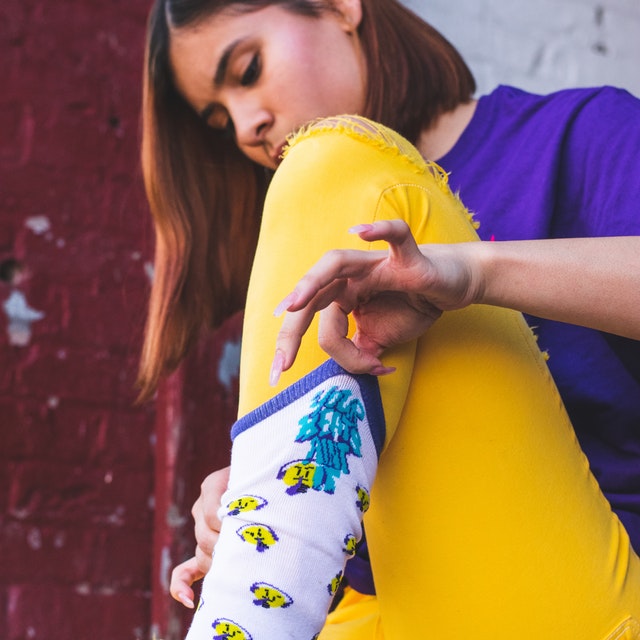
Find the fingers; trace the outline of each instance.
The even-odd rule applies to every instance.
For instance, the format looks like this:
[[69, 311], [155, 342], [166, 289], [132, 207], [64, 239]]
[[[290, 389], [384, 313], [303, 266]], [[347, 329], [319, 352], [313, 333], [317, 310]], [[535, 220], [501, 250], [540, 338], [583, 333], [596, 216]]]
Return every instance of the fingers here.
[[197, 572], [203, 576], [209, 571], [212, 561], [212, 553], [206, 552], [202, 550], [200, 546], [197, 546], [195, 552], [195, 567], [197, 568]]
[[[211, 556], [219, 537], [220, 524], [208, 525], [204, 517], [202, 510], [199, 509], [198, 516], [194, 515], [194, 531], [198, 547], [201, 551], [209, 556]], [[214, 530], [211, 526], [217, 527]], [[192, 509], [192, 514], [196, 513]]]
[[375, 264], [387, 256], [387, 251], [332, 250], [324, 254], [307, 272], [300, 280], [293, 291], [278, 305], [275, 314], [279, 315], [284, 311], [298, 311], [306, 307], [313, 301], [314, 310], [319, 311], [330, 303], [345, 286], [339, 282], [348, 278], [360, 278], [366, 276]]
[[221, 524], [217, 514], [221, 503], [222, 494], [227, 490], [230, 468], [226, 467], [210, 474], [206, 477], [201, 486], [201, 494], [192, 507], [192, 514], [195, 523], [194, 527], [197, 544], [195, 556], [175, 567], [171, 573], [170, 590], [171, 596], [189, 608], [194, 608], [194, 595], [191, 585], [205, 576], [209, 569], [214, 548], [218, 539]]
[[[374, 266], [386, 258], [388, 253], [384, 251], [333, 250], [324, 254], [307, 272], [298, 283], [293, 292], [286, 296], [274, 311], [274, 315], [279, 316], [285, 311], [299, 311], [309, 306], [313, 299], [313, 312], [319, 311], [336, 298], [337, 290], [330, 288], [336, 285], [336, 281], [351, 278], [361, 278], [370, 274]], [[357, 232], [362, 239], [368, 241], [385, 240], [390, 246], [390, 251], [398, 260], [405, 261], [412, 258], [423, 258], [407, 224], [401, 220], [388, 220], [354, 227], [349, 231]]]
[[369, 273], [374, 264], [387, 256], [386, 252], [371, 252], [340, 250], [335, 250], [326, 253], [300, 280], [293, 291], [277, 306], [274, 315], [279, 316], [286, 310], [288, 312], [283, 321], [276, 342], [275, 354], [270, 373], [270, 385], [276, 386], [281, 373], [291, 367], [297, 355], [303, 335], [307, 332], [316, 313], [322, 310], [333, 302], [338, 301], [345, 308], [350, 308], [354, 300], [345, 298], [346, 278], [360, 278]]
[[269, 381], [272, 387], [277, 384], [280, 377], [281, 373], [291, 367], [296, 357], [300, 347], [302, 337], [308, 329], [312, 321], [315, 314], [315, 309], [310, 306], [303, 309], [297, 312], [291, 312], [287, 314], [283, 320], [280, 330], [276, 339], [276, 346], [274, 358], [271, 367]]
[[193, 583], [202, 578], [204, 574], [199, 568], [195, 557], [193, 557], [174, 568], [171, 575], [170, 588], [170, 592], [173, 598], [180, 602], [188, 608], [194, 608], [194, 593], [191, 587]]
[[221, 504], [221, 497], [227, 488], [230, 468], [226, 467], [213, 473], [206, 477], [201, 486], [201, 494], [192, 507], [192, 513], [197, 543], [195, 556], [184, 562], [173, 569], [170, 584], [170, 594], [177, 600], [189, 608], [194, 608], [194, 595], [191, 585], [196, 581], [204, 577], [210, 567], [212, 554], [218, 539], [221, 524], [218, 515], [218, 510]]
[[191, 511], [194, 521], [195, 536], [199, 549], [205, 554], [211, 556], [218, 539], [221, 524], [218, 514], [222, 497], [227, 488], [230, 468], [228, 467], [209, 474], [201, 484], [201, 494], [194, 504]]
[[406, 223], [400, 220], [389, 220], [354, 227], [349, 231], [358, 234], [365, 241], [384, 240], [389, 243], [389, 251], [332, 250], [328, 252], [309, 269], [289, 295], [278, 305], [274, 313], [278, 316], [288, 310], [277, 338], [275, 354], [270, 373], [270, 384], [276, 385], [281, 373], [291, 367], [297, 355], [302, 339], [317, 312], [321, 310], [319, 345], [344, 368], [353, 373], [372, 373], [378, 375], [391, 372], [381, 365], [376, 350], [347, 339], [348, 326], [346, 316], [358, 303], [360, 289], [374, 290], [381, 284], [380, 277], [385, 278], [384, 272], [375, 268], [391, 256], [401, 267], [415, 259], [424, 260]]
[[356, 232], [362, 239], [370, 242], [382, 240], [388, 243], [391, 256], [403, 263], [404, 262], [413, 258], [421, 258], [422, 256], [409, 227], [403, 220], [384, 220], [372, 224], [355, 226], [349, 231]]
[[358, 347], [355, 342], [347, 338], [348, 330], [348, 314], [337, 304], [333, 303], [320, 313], [318, 338], [321, 348], [341, 366], [351, 373], [363, 373], [382, 374], [391, 372], [391, 370], [384, 367], [377, 356], [379, 349], [375, 347], [369, 351]]
[[202, 516], [207, 526], [214, 531], [219, 531], [220, 527], [220, 521], [218, 517], [218, 510], [221, 506], [222, 496], [228, 487], [230, 468], [231, 467], [227, 466], [208, 475], [201, 484], [201, 492], [199, 500], [201, 501], [202, 509]]
[[[276, 349], [270, 372], [270, 385], [275, 386], [279, 379], [281, 373], [291, 367], [298, 353], [303, 335], [307, 332], [316, 312], [324, 308], [339, 296], [344, 287], [342, 281], [335, 281], [322, 288], [301, 310], [288, 312], [283, 321], [276, 340]], [[297, 291], [288, 296], [279, 307], [288, 300], [297, 300]]]

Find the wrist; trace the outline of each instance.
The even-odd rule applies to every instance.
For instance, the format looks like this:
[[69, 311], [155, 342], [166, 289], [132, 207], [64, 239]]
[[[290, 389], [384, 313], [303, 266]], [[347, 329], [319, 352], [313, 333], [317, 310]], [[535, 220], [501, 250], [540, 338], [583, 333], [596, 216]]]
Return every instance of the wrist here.
[[500, 269], [500, 252], [496, 250], [496, 243], [481, 241], [479, 242], [468, 243], [468, 254], [467, 261], [470, 274], [470, 291], [472, 304], [496, 304], [496, 286], [497, 280], [496, 275]]

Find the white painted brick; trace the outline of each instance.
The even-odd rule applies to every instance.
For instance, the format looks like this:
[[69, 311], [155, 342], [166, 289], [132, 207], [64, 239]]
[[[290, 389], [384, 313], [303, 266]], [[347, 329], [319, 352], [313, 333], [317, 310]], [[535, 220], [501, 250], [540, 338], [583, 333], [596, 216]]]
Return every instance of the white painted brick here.
[[444, 34], [461, 52], [476, 76], [479, 94], [486, 93], [498, 84], [512, 84], [528, 90], [543, 93], [567, 87], [609, 84], [625, 88], [640, 97], [640, 0], [404, 0], [406, 4]]

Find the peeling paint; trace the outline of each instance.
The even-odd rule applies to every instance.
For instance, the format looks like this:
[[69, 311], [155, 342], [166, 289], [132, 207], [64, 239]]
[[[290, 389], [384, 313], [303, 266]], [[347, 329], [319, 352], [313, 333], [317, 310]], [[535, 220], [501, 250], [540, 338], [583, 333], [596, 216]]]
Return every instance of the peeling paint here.
[[170, 575], [172, 568], [172, 564], [170, 550], [166, 545], [162, 548], [159, 572], [159, 580], [162, 587], [168, 594], [169, 591], [170, 579]]
[[9, 321], [7, 328], [9, 344], [13, 346], [25, 346], [29, 344], [32, 335], [31, 328], [32, 323], [45, 317], [44, 313], [34, 309], [29, 306], [23, 293], [19, 291], [14, 290], [3, 304], [3, 308]]
[[115, 509], [113, 513], [109, 514], [105, 519], [106, 522], [113, 525], [120, 526], [124, 525], [125, 521], [124, 518], [126, 511], [126, 509], [122, 504]]
[[40, 550], [42, 547], [42, 535], [40, 530], [36, 528], [29, 529], [27, 536], [27, 542], [29, 546], [32, 550]]
[[182, 514], [179, 507], [175, 504], [171, 504], [167, 510], [166, 519], [167, 525], [171, 528], [178, 528], [184, 526], [187, 522], [188, 518], [183, 515]]
[[50, 221], [48, 217], [43, 215], [29, 217], [25, 221], [25, 226], [31, 230], [34, 234], [38, 235], [42, 235], [51, 230], [51, 225]]
[[228, 392], [231, 391], [231, 386], [234, 380], [238, 378], [239, 374], [241, 342], [239, 341], [227, 341], [224, 345], [221, 357], [218, 363], [218, 377], [219, 381], [225, 388]]
[[22, 116], [19, 127], [18, 133], [20, 145], [20, 151], [16, 166], [23, 167], [27, 165], [32, 156], [35, 126], [35, 120], [31, 105], [27, 104], [23, 108]]
[[66, 542], [66, 533], [61, 531], [61, 532], [56, 533], [53, 543], [54, 548], [59, 549], [63, 548], [65, 546]]

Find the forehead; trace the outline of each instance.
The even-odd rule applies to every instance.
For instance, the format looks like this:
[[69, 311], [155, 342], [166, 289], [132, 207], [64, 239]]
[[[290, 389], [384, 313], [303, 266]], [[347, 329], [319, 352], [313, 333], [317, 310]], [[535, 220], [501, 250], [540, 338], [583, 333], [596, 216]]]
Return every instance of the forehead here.
[[170, 29], [169, 60], [178, 89], [185, 94], [197, 87], [201, 90], [211, 87], [216, 69], [226, 50], [233, 44], [266, 36], [283, 16], [284, 9], [277, 5], [273, 5], [249, 11], [240, 12], [229, 7], [202, 19], [191, 25]]

